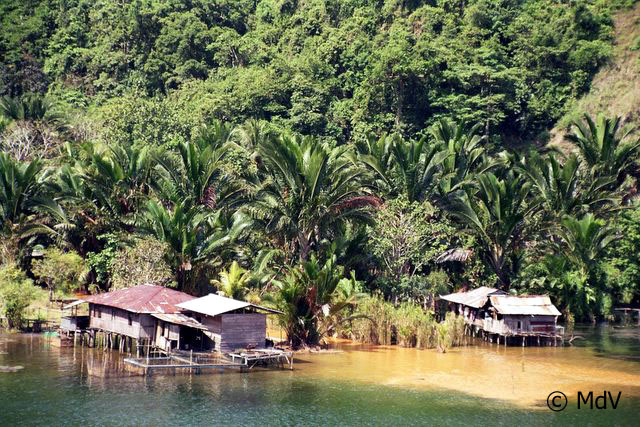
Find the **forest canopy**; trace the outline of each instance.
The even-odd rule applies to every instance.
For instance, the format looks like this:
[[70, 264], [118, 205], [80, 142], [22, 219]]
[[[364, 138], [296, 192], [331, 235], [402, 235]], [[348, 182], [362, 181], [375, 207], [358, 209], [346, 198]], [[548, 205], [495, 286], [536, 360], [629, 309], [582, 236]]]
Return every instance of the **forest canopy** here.
[[218, 119], [239, 123], [251, 118], [268, 120], [284, 128], [339, 143], [361, 139], [369, 132], [399, 131], [406, 137], [422, 131], [443, 116], [482, 124], [496, 141], [515, 142], [544, 138], [544, 134], [566, 110], [568, 103], [588, 91], [592, 75], [610, 56], [613, 26], [612, 11], [631, 1], [483, 0], [382, 1], [378, 0], [254, 0], [178, 1], [140, 0], [119, 2], [79, 0], [9, 1], [0, 4], [3, 30], [0, 35], [0, 95], [18, 96], [32, 92], [54, 96], [71, 108], [90, 109], [95, 116], [109, 121], [116, 98], [134, 98], [142, 109], [150, 99], [165, 121], [188, 128], [197, 123]]

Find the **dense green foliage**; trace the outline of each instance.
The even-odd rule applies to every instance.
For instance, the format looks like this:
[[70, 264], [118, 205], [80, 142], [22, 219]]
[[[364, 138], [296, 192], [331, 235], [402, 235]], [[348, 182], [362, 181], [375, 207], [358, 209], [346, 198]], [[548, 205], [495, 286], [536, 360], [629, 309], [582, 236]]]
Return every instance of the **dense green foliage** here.
[[250, 118], [266, 119], [286, 128], [338, 142], [362, 139], [370, 131], [395, 130], [410, 136], [445, 115], [476, 122], [499, 141], [530, 138], [547, 129], [565, 112], [569, 102], [585, 92], [596, 69], [609, 58], [612, 39], [612, 10], [626, 4], [602, 0], [559, 2], [552, 0], [433, 0], [429, 1], [309, 0], [231, 0], [174, 2], [158, 0], [99, 2], [84, 0], [3, 1], [0, 41], [0, 94], [15, 96], [30, 92], [47, 93], [76, 108], [96, 107], [91, 115], [106, 122], [111, 140], [119, 138], [172, 143], [183, 140], [193, 125], [215, 118], [240, 122]]
[[[33, 0], [3, 2], [0, 6], [0, 223], [2, 264], [18, 266], [52, 288], [106, 289], [153, 281], [199, 295], [214, 291], [275, 305], [283, 312], [282, 322], [292, 344], [316, 344], [329, 334], [344, 333], [375, 342], [388, 342], [379, 331], [389, 329], [404, 344], [445, 349], [456, 342], [456, 319], [437, 326], [433, 316], [435, 296], [458, 288], [491, 285], [516, 293], [550, 293], [568, 319], [610, 316], [615, 303], [639, 303], [638, 225], [637, 184], [640, 141], [616, 118], [583, 118], [573, 123], [566, 137], [568, 153], [541, 151], [536, 144], [576, 97], [588, 90], [593, 75], [610, 54], [614, 10], [633, 2], [526, 0], [441, 0], [402, 2], [390, 0], [140, 1]], [[374, 313], [392, 310], [397, 320], [365, 326]], [[35, 247], [47, 247], [44, 260], [32, 260]], [[66, 266], [57, 272], [53, 258]]]

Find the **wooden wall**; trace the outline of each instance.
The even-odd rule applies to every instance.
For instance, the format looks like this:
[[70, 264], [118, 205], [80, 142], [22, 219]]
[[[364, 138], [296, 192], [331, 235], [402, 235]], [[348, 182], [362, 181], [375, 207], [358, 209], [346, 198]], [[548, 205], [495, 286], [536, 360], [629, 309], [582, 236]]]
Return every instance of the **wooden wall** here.
[[544, 333], [555, 333], [556, 320], [555, 316], [529, 316], [506, 315], [503, 320], [505, 332], [518, 333], [518, 332], [537, 333], [535, 332]]
[[[180, 344], [180, 326], [175, 324], [168, 323], [163, 321], [157, 321], [156, 328], [155, 326], [154, 341], [155, 345], [167, 351], [174, 348], [179, 348]], [[171, 344], [172, 341], [175, 341], [175, 345], [173, 348]]]
[[228, 352], [237, 349], [250, 347], [253, 348], [264, 348], [266, 337], [266, 315], [258, 313], [246, 313], [242, 314], [221, 314], [221, 342], [219, 350], [223, 352]]
[[90, 312], [89, 327], [120, 334], [135, 338], [146, 338], [153, 337], [156, 319], [147, 314], [141, 314], [133, 313], [117, 308], [93, 304], [89, 304]]

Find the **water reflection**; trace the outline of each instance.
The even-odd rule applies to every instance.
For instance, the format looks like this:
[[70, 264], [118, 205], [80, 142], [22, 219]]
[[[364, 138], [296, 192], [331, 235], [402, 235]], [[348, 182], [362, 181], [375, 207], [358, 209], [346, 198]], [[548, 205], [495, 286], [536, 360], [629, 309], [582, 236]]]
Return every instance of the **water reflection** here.
[[344, 353], [298, 356], [294, 371], [258, 371], [247, 374], [232, 372], [197, 375], [158, 376], [124, 376], [122, 356], [118, 353], [78, 347], [60, 348], [52, 346], [40, 336], [0, 336], [0, 365], [22, 365], [26, 368], [19, 373], [0, 374], [0, 425], [48, 423], [54, 417], [69, 424], [123, 424], [127, 425], [216, 423], [221, 424], [358, 424], [423, 423], [428, 419], [430, 424], [471, 423], [513, 423], [596, 422], [599, 418], [574, 411], [559, 415], [549, 413], [544, 400], [550, 391], [561, 390], [572, 396], [579, 390], [610, 390], [624, 392], [620, 408], [615, 414], [618, 424], [632, 420], [640, 406], [634, 396], [640, 396], [640, 366], [638, 362], [638, 330], [607, 328], [581, 330], [586, 337], [573, 347], [520, 348], [480, 343], [444, 354], [429, 350], [363, 346], [345, 342], [335, 343]]

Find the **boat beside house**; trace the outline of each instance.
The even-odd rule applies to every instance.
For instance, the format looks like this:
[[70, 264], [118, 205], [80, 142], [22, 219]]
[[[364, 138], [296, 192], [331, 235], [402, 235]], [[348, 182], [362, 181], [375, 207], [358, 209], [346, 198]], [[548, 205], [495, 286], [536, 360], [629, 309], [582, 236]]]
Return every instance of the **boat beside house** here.
[[557, 318], [561, 314], [547, 295], [525, 295], [515, 296], [498, 289], [483, 286], [476, 289], [440, 296], [441, 300], [448, 302], [449, 309], [463, 316], [468, 333], [473, 336], [479, 336], [489, 341], [506, 344], [527, 345], [555, 345], [563, 340], [563, 328], [557, 325]]

